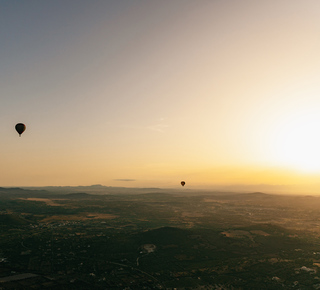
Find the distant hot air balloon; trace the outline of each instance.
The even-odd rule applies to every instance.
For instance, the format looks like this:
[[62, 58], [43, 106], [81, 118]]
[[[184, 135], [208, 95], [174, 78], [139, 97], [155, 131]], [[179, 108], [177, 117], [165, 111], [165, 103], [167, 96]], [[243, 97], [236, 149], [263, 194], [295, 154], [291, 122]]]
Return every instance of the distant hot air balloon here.
[[19, 123], [17, 124], [16, 124], [15, 128], [18, 133], [19, 133], [19, 137], [21, 137], [21, 134], [25, 131], [26, 127], [23, 123]]
[[185, 185], [185, 181], [181, 181], [181, 185], [184, 186]]

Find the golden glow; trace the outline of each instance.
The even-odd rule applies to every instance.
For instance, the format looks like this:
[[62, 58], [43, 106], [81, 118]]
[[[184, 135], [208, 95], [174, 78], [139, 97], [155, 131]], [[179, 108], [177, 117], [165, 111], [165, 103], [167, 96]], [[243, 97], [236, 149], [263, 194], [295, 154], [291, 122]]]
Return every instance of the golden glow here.
[[[5, 13], [4, 22], [5, 32], [0, 57], [5, 62], [0, 68], [0, 92], [4, 99], [0, 107], [1, 164], [0, 168], [1, 186], [102, 184], [111, 186], [154, 187], [181, 187], [180, 180], [186, 180], [186, 188], [243, 185], [267, 186], [312, 186], [320, 189], [317, 183], [320, 178], [320, 69], [319, 40], [320, 20], [317, 12], [320, 8], [320, 0], [256, 1], [124, 1], [99, 1], [93, 6], [83, 1], [76, 10], [71, 9], [74, 1], [67, 1], [73, 16], [64, 9], [55, 9], [57, 15], [48, 13], [52, 19], [43, 23], [29, 21], [27, 26], [15, 25], [25, 19], [36, 19], [44, 10], [18, 8], [12, 3], [12, 14]], [[24, 122], [28, 128], [20, 139], [13, 127], [17, 122]]]
[[306, 172], [320, 172], [320, 136], [319, 132], [320, 124], [320, 115], [318, 115], [309, 111], [303, 111], [291, 116], [283, 116], [282, 122], [279, 122], [276, 131], [276, 137], [273, 141], [275, 159], [283, 166], [287, 166]]

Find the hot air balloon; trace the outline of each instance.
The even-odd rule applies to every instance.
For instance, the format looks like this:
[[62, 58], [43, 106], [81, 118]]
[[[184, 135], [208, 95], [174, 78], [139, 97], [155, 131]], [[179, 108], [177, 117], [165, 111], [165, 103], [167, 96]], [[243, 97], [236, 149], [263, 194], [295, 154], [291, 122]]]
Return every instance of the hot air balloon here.
[[181, 181], [181, 185], [184, 186], [185, 185], [185, 181]]
[[26, 127], [23, 123], [19, 123], [17, 124], [16, 124], [15, 128], [18, 133], [19, 133], [19, 137], [21, 137], [21, 134], [25, 131]]

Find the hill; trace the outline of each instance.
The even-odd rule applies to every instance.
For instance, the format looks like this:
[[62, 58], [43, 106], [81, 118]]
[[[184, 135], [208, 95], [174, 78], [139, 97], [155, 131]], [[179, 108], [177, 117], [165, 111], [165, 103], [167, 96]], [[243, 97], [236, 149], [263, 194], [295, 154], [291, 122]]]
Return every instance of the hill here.
[[17, 226], [26, 225], [30, 223], [26, 220], [22, 218], [17, 215], [13, 214], [0, 214], [0, 225], [11, 226]]

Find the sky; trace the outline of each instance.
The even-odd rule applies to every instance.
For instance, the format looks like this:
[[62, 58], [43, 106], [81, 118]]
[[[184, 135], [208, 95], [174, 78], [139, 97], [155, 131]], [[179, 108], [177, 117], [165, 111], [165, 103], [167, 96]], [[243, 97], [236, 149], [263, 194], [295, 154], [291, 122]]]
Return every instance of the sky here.
[[[295, 190], [320, 193], [320, 16], [320, 2], [316, 0], [229, 1], [217, 0], [170, 0], [156, 1], [134, 0], [68, 0], [0, 0], [0, 124], [1, 146], [0, 186], [18, 186], [81, 185], [100, 184], [109, 186], [178, 188], [182, 179], [189, 188], [232, 188], [241, 187]], [[20, 138], [14, 129], [15, 123], [23, 122], [27, 128]]]

